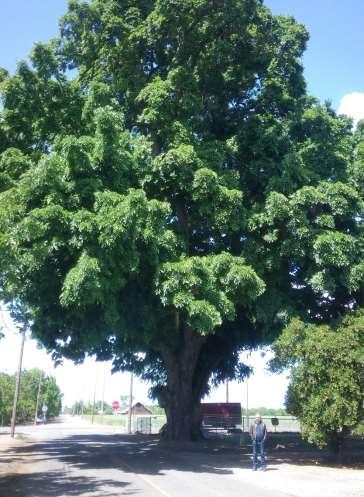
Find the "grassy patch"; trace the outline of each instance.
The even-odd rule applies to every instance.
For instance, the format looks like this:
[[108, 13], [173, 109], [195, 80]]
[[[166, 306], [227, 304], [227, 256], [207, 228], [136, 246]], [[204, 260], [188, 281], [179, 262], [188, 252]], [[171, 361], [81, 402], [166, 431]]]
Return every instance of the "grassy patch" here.
[[25, 440], [29, 438], [28, 435], [27, 435], [23, 433], [19, 433], [15, 434], [15, 436], [16, 441], [17, 440], [21, 440], [21, 441]]
[[[94, 418], [94, 423], [97, 424], [101, 424], [110, 426], [125, 427], [127, 426], [127, 417], [125, 416], [109, 415], [95, 415]], [[90, 415], [85, 415], [81, 418], [91, 422], [92, 420], [92, 416]]]

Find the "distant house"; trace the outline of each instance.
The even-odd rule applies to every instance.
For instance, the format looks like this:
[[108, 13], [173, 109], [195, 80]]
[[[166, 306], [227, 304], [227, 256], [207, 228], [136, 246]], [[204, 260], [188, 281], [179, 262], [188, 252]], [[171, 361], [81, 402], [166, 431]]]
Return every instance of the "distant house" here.
[[[153, 414], [152, 411], [145, 407], [142, 403], [138, 402], [132, 406], [132, 415], [143, 416], [150, 416]], [[129, 408], [127, 408], [119, 412], [122, 415], [127, 415], [129, 412]]]

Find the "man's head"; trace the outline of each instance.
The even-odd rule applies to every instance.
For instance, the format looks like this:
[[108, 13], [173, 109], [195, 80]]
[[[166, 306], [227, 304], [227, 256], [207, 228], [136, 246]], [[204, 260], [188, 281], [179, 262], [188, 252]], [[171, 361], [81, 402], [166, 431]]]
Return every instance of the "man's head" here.
[[255, 417], [255, 422], [257, 423], [261, 423], [262, 421], [262, 420], [261, 416], [258, 412]]

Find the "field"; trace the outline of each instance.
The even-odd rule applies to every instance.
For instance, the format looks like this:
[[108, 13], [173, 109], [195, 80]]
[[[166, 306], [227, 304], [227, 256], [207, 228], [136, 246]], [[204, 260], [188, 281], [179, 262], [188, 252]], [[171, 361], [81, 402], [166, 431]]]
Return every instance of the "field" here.
[[[111, 426], [126, 428], [127, 426], [127, 416], [105, 415], [94, 415], [93, 423], [96, 424], [100, 424], [104, 425]], [[91, 422], [92, 422], [92, 416], [90, 415], [85, 415], [81, 417], [86, 421]]]
[[[139, 431], [145, 433], [158, 433], [160, 429], [164, 424], [166, 419], [165, 416], [132, 416], [132, 431], [135, 432]], [[94, 424], [106, 425], [109, 426], [118, 427], [126, 431], [128, 423], [128, 415], [95, 415], [93, 421]], [[92, 422], [92, 415], [85, 415], [81, 417], [86, 421]]]

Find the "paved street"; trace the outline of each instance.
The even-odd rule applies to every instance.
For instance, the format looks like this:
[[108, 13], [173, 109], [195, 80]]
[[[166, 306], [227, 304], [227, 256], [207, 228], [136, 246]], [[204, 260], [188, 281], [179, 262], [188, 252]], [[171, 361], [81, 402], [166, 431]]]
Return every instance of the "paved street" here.
[[158, 447], [156, 439], [149, 437], [130, 436], [119, 433], [113, 428], [88, 425], [82, 422], [66, 419], [64, 423], [18, 429], [24, 434], [25, 439], [17, 440], [10, 447], [6, 448], [7, 435], [0, 435], [0, 497], [113, 497], [126, 495], [144, 497], [330, 497], [359, 497], [363, 495], [364, 485], [363, 471], [326, 469], [311, 467], [303, 469], [287, 464], [270, 464], [267, 473], [253, 473], [250, 468], [250, 456], [237, 449], [210, 448], [204, 450], [189, 448], [170, 449]]

